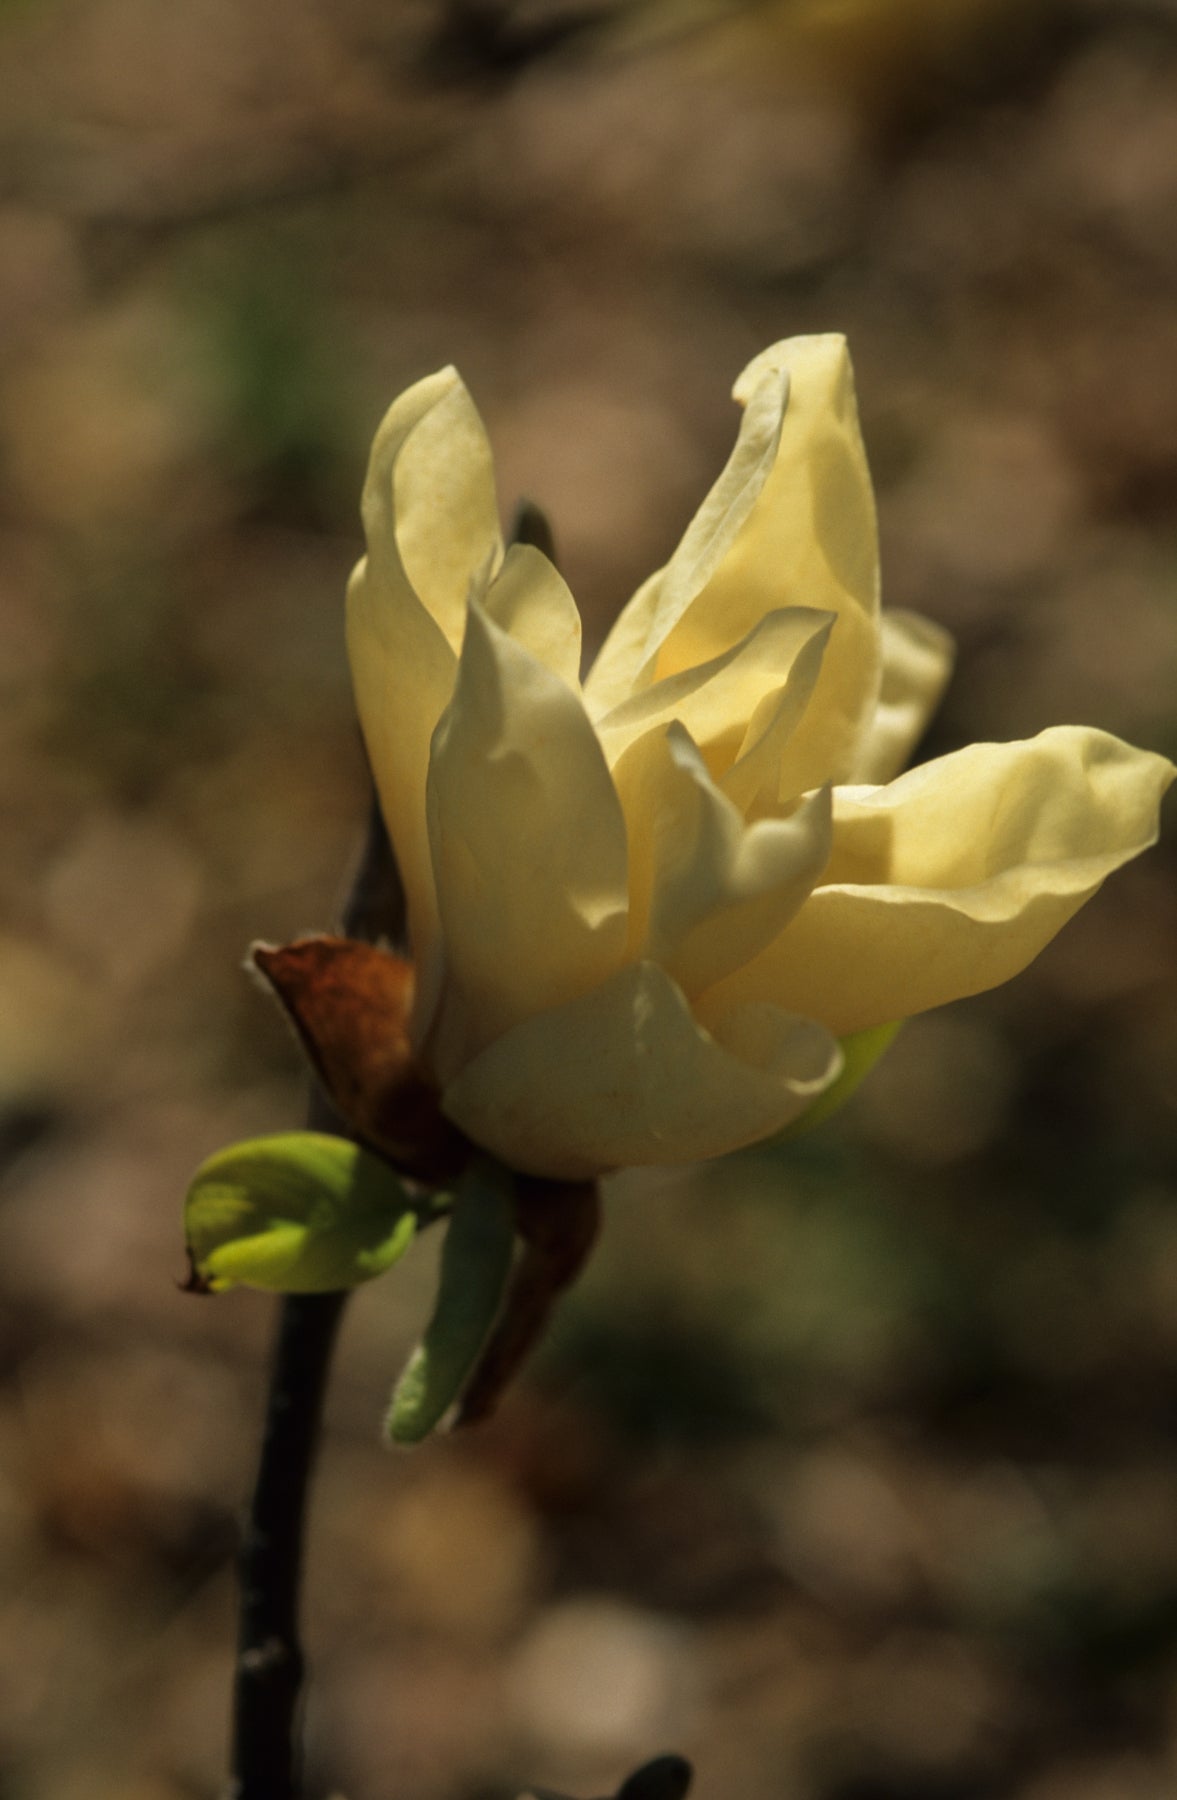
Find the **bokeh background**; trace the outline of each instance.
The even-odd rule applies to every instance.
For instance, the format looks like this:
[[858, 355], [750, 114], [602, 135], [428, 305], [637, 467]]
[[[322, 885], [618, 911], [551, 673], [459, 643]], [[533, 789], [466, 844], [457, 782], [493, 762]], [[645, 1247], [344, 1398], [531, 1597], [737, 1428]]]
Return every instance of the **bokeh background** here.
[[[212, 1800], [223, 1778], [235, 1520], [251, 1477], [273, 1307], [262, 1295], [184, 1296], [178, 1209], [191, 1167], [226, 1140], [299, 1120], [304, 1078], [280, 1021], [240, 972], [245, 945], [330, 922], [364, 812], [340, 623], [368, 438], [392, 394], [443, 361], [459, 362], [493, 432], [506, 511], [526, 492], [548, 507], [592, 637], [675, 541], [733, 438], [729, 383], [775, 337], [835, 327], [850, 334], [880, 505], [886, 598], [942, 620], [961, 640], [960, 669], [927, 751], [1078, 719], [1177, 751], [1177, 7], [1169, 0], [628, 0], [4, 0], [0, 8], [0, 1790], [4, 1800]], [[432, 1244], [353, 1301], [332, 1394], [309, 1568], [309, 1794], [360, 1800], [506, 1800], [529, 1781], [600, 1794], [642, 1757], [673, 1747], [696, 1759], [698, 1800], [1150, 1800], [1177, 1793], [1177, 902], [1173, 842], [1124, 874], [1010, 989], [912, 1023], [844, 1117], [784, 1154], [610, 1184], [605, 1242], [536, 1367], [491, 1428], [396, 1457], [376, 1443], [383, 1398], [429, 1304]]]

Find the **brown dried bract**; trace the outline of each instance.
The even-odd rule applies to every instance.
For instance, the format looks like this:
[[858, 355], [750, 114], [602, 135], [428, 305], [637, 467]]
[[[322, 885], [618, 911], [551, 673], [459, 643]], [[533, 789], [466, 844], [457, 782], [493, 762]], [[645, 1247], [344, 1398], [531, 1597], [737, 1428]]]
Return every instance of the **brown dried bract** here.
[[409, 960], [358, 940], [323, 935], [304, 938], [280, 947], [254, 945], [251, 958], [281, 1001], [334, 1107], [359, 1136], [389, 1157], [398, 1169], [433, 1186], [457, 1174], [470, 1153], [466, 1140], [441, 1114], [438, 1094], [414, 1062], [409, 1027], [415, 973]]

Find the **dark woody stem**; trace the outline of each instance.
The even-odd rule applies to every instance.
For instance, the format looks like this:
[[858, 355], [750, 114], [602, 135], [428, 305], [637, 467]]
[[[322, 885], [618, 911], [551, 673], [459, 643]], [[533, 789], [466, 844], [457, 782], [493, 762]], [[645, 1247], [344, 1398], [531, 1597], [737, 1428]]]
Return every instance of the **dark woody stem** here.
[[296, 1723], [305, 1665], [297, 1628], [306, 1507], [330, 1361], [348, 1294], [338, 1293], [287, 1296], [282, 1303], [257, 1480], [240, 1552], [240, 1624], [234, 1694], [232, 1769], [229, 1792], [233, 1800], [295, 1800], [301, 1788]]
[[[299, 1635], [299, 1607], [307, 1504], [331, 1359], [348, 1296], [343, 1292], [286, 1296], [282, 1303], [269, 1387], [258, 1474], [239, 1554], [240, 1608], [231, 1751], [230, 1800], [296, 1800], [302, 1788], [298, 1712], [305, 1665]], [[399, 942], [404, 930], [404, 899], [378, 807], [373, 799], [365, 848], [343, 911], [342, 924], [348, 936], [374, 940], [382, 935]], [[347, 1129], [317, 1091], [308, 1105], [309, 1127], [348, 1136]]]

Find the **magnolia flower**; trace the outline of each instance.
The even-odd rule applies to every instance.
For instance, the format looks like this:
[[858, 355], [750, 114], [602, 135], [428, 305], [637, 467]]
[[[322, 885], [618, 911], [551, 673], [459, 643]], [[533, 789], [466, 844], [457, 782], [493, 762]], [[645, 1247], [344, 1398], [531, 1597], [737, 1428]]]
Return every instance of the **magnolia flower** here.
[[1170, 764], [1092, 728], [1058, 727], [1022, 743], [973, 746], [901, 774], [950, 672], [950, 639], [928, 620], [879, 607], [875, 511], [844, 340], [830, 336], [787, 340], [754, 359], [734, 388], [744, 416], [732, 457], [671, 558], [629, 601], [582, 685], [580, 616], [562, 576], [536, 548], [501, 543], [488, 438], [454, 369], [419, 382], [393, 404], [376, 437], [362, 503], [368, 550], [348, 588], [348, 643], [358, 708], [382, 809], [403, 874], [416, 982], [410, 1027], [414, 1062], [465, 1136], [516, 1170], [574, 1180], [623, 1165], [679, 1163], [742, 1148], [789, 1127], [840, 1079], [845, 1040], [1005, 981], [1025, 967], [1111, 872], [1153, 842]]

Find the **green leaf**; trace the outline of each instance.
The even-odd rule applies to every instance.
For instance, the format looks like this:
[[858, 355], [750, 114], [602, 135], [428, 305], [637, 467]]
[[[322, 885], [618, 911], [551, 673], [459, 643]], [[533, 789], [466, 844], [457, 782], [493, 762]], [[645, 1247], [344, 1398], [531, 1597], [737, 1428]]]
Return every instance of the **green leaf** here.
[[394, 1392], [385, 1424], [387, 1437], [403, 1446], [419, 1442], [433, 1430], [459, 1395], [498, 1316], [511, 1271], [515, 1231], [515, 1212], [512, 1177], [502, 1165], [480, 1160], [471, 1165], [459, 1183], [442, 1253], [438, 1292], [433, 1315]]
[[294, 1132], [250, 1140], [222, 1150], [201, 1165], [189, 1189], [185, 1211], [187, 1242], [197, 1282], [217, 1292], [241, 1284], [278, 1292], [320, 1292], [349, 1288], [382, 1273], [406, 1251], [418, 1225], [411, 1196], [386, 1163], [347, 1140], [322, 1133]]

